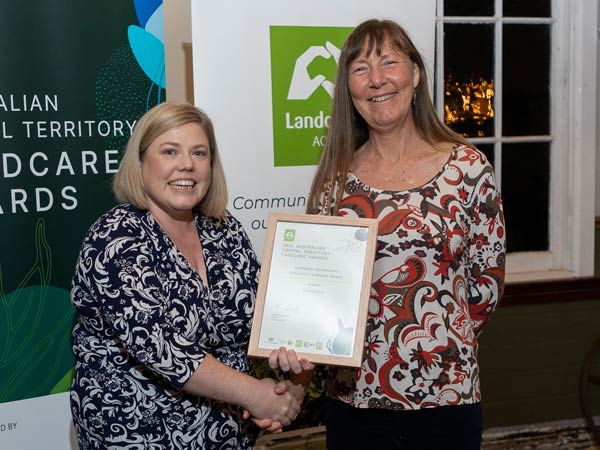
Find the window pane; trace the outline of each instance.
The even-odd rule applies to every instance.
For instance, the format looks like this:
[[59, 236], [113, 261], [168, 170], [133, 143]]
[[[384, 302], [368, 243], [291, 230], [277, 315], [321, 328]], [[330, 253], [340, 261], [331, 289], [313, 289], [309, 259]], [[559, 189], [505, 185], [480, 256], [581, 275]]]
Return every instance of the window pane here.
[[550, 45], [550, 25], [541, 25], [505, 24], [503, 30], [503, 58], [502, 135], [507, 136], [534, 135], [539, 134], [550, 134], [550, 91], [549, 87]]
[[477, 145], [477, 147], [486, 157], [492, 166], [494, 166], [495, 159], [494, 157], [495, 153], [493, 144], [481, 144]]
[[551, 11], [550, 0], [503, 0], [503, 15], [507, 17], [551, 17]]
[[549, 197], [550, 175], [550, 143], [521, 143], [519, 144], [503, 144], [502, 149], [502, 193], [506, 223], [508, 252], [537, 251], [549, 250]]
[[444, 16], [494, 16], [494, 0], [444, 0]]
[[494, 87], [493, 73], [494, 49], [494, 42], [493, 25], [485, 24], [444, 24], [444, 91], [444, 116], [446, 124], [459, 133], [469, 137], [482, 137], [494, 135], [494, 109], [493, 105]]

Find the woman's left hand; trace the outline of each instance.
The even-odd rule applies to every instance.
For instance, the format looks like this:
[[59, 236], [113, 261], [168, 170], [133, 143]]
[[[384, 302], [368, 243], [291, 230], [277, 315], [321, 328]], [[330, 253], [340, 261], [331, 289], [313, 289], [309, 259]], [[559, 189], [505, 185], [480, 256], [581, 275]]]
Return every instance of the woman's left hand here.
[[294, 374], [300, 374], [303, 372], [312, 372], [316, 366], [304, 358], [298, 359], [296, 352], [293, 350], [288, 350], [284, 347], [280, 347], [280, 348], [272, 351], [268, 359], [269, 367], [272, 369], [280, 369], [284, 372], [288, 372], [290, 371]]

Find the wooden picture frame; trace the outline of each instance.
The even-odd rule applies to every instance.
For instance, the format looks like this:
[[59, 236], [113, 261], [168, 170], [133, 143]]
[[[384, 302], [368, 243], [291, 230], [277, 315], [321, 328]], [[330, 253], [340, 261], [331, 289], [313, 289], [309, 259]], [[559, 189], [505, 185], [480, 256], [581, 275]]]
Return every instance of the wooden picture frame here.
[[297, 352], [299, 358], [305, 358], [314, 363], [355, 367], [361, 366], [370, 291], [377, 237], [377, 219], [282, 213], [271, 213], [269, 217], [248, 354], [257, 357], [268, 357], [273, 350], [284, 346]]

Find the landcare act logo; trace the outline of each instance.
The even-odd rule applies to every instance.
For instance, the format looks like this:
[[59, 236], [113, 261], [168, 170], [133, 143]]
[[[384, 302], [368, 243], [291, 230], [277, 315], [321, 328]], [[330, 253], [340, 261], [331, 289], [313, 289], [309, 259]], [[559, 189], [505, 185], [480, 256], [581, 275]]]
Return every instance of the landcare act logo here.
[[296, 230], [294, 229], [285, 229], [284, 234], [284, 241], [287, 242], [292, 242], [295, 240], [295, 236]]
[[330, 118], [331, 102], [339, 57], [343, 43], [353, 28], [347, 27], [275, 26], [270, 26], [270, 33], [274, 156], [274, 166], [293, 166], [314, 165], [318, 163], [325, 141]]

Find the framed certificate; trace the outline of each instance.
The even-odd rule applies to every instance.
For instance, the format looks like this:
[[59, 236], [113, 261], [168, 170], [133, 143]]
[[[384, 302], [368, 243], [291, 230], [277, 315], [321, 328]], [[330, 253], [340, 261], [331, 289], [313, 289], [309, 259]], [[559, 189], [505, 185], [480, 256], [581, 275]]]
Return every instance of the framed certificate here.
[[274, 350], [282, 346], [296, 351], [299, 357], [303, 357], [314, 363], [359, 367], [362, 359], [369, 296], [377, 235], [377, 219], [369, 219], [300, 214], [270, 213], [249, 346], [249, 356], [266, 357]]

